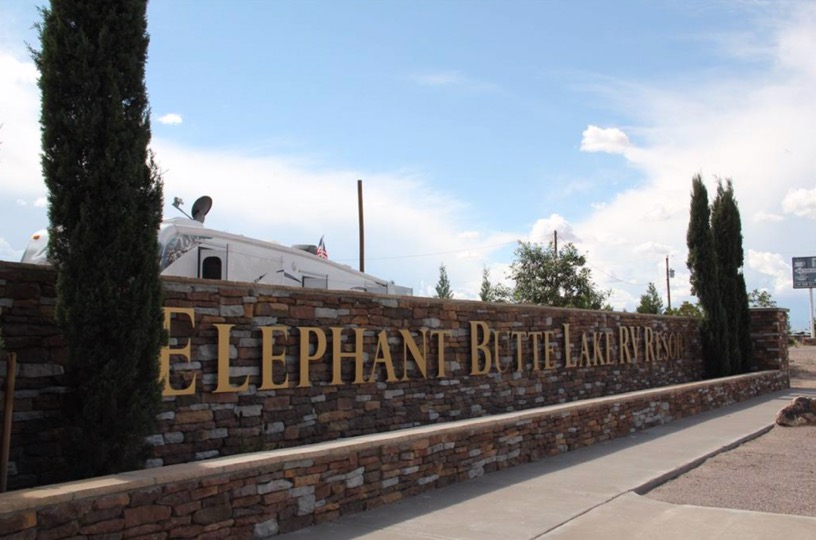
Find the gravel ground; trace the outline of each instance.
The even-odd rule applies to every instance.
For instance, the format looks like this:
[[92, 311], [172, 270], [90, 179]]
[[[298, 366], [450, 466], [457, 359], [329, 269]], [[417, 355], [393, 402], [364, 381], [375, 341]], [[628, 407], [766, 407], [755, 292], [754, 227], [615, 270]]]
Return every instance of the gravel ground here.
[[[816, 426], [785, 427], [775, 426], [771, 431], [730, 451], [714, 456], [695, 469], [649, 492], [646, 496], [664, 502], [816, 517]], [[800, 346], [790, 348], [791, 388], [816, 388], [816, 346]]]

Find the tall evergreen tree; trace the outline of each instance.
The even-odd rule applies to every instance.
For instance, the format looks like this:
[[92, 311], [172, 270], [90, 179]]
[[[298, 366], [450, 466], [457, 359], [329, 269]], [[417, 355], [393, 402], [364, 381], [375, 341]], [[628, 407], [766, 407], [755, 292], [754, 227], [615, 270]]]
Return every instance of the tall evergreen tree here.
[[713, 234], [714, 248], [717, 258], [719, 274], [719, 290], [727, 317], [728, 330], [727, 335], [732, 374], [747, 371], [752, 354], [752, 344], [750, 336], [750, 318], [747, 292], [742, 271], [744, 256], [742, 244], [741, 221], [739, 210], [734, 196], [732, 180], [728, 179], [724, 188], [722, 181], [718, 182], [717, 193], [711, 207], [711, 226]]
[[148, 102], [144, 79], [148, 43], [145, 0], [51, 0], [51, 8], [42, 10], [43, 20], [40, 26], [41, 51], [33, 55], [40, 72], [43, 175], [49, 191], [49, 254], [57, 270], [57, 317], [69, 347], [66, 373], [76, 389], [65, 398], [66, 421], [63, 453], [70, 477], [87, 477], [142, 467], [146, 451], [145, 436], [153, 431], [162, 400], [158, 380], [158, 356], [163, 335], [157, 237], [162, 205], [161, 181], [148, 149], [150, 134]]
[[447, 273], [445, 265], [441, 263], [440, 268], [439, 280], [435, 288], [436, 292], [436, 298], [445, 299], [452, 299], [453, 295]]
[[710, 214], [707, 191], [699, 174], [692, 179], [692, 191], [690, 209], [690, 218], [687, 234], [688, 258], [686, 263], [691, 273], [692, 293], [698, 297], [705, 316], [701, 326], [701, 333], [704, 357], [708, 374], [715, 377], [732, 374], [727, 334], [728, 330], [725, 312], [719, 290], [719, 270], [710, 223]]

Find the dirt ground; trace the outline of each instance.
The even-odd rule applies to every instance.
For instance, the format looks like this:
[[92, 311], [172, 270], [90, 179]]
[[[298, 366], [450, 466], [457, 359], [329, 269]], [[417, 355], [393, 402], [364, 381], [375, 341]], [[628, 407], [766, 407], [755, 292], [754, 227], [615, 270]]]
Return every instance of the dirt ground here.
[[816, 388], [816, 346], [797, 346], [789, 348], [791, 384], [791, 388]]
[[[816, 517], [816, 426], [785, 427], [775, 426], [771, 431], [730, 451], [714, 456], [695, 469], [649, 492], [646, 496], [669, 503], [738, 509]], [[816, 346], [790, 347], [791, 388], [816, 388]]]

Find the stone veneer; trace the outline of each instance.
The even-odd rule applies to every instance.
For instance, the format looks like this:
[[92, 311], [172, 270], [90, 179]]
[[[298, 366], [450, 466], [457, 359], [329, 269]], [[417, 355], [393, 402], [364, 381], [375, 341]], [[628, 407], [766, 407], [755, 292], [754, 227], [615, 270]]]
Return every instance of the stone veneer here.
[[751, 322], [751, 336], [753, 343], [755, 364], [759, 370], [777, 369], [787, 371], [789, 367], [788, 342], [788, 310], [783, 308], [755, 308], [750, 310]]
[[102, 535], [106, 538], [265, 538], [400, 500], [405, 497], [495, 471], [625, 435], [643, 429], [788, 387], [786, 371], [766, 371], [533, 409], [291, 448], [220, 458], [2, 494], [0, 498], [0, 536], [49, 539]]
[[[149, 438], [155, 449], [149, 466], [169, 465], [233, 454], [310, 444], [323, 441], [477, 417], [699, 380], [703, 376], [697, 323], [694, 319], [461, 301], [375, 295], [345, 291], [320, 291], [185, 279], [165, 279], [165, 306], [195, 309], [195, 327], [179, 314], [172, 319], [170, 347], [179, 348], [191, 343], [191, 362], [174, 355], [171, 376], [174, 388], [185, 388], [195, 374], [198, 389], [194, 395], [167, 397], [158, 432]], [[15, 489], [53, 482], [59, 478], [60, 397], [68, 391], [64, 372], [65, 346], [52, 318], [55, 304], [54, 272], [46, 267], [0, 262], [0, 323], [8, 348], [18, 355], [9, 487]], [[417, 338], [421, 329], [446, 330], [445, 377], [438, 377], [438, 351], [432, 338], [426, 378], [420, 377], [415, 365], [409, 367], [406, 379], [386, 383], [387, 371], [381, 364], [375, 372], [376, 382], [354, 385], [354, 361], [343, 360], [343, 384], [331, 385], [332, 327], [343, 330], [342, 353], [354, 350], [354, 331], [360, 330], [367, 363], [376, 355], [378, 333], [386, 329], [402, 379], [398, 330], [409, 331]], [[565, 368], [564, 323], [571, 325], [571, 351], [574, 359], [580, 353], [582, 333], [610, 333], [618, 340], [620, 327], [647, 327], [656, 332], [673, 332], [684, 340], [683, 354], [672, 360], [642, 361], [620, 363], [621, 351], [614, 346], [609, 352], [610, 364]], [[785, 310], [759, 310], [752, 314], [759, 365], [766, 369], [787, 369]], [[285, 389], [259, 390], [264, 326], [281, 326], [292, 329], [288, 338], [272, 347], [276, 354], [286, 348], [285, 371], [294, 384]], [[494, 369], [487, 375], [471, 376], [470, 328], [474, 321], [483, 321], [494, 331], [504, 332], [498, 352], [503, 374]], [[303, 327], [324, 329], [328, 343], [325, 358], [311, 364], [311, 387], [297, 388], [299, 331]], [[516, 371], [517, 355], [508, 331], [526, 332], [552, 329], [554, 369], [533, 370], [529, 339], [522, 344], [522, 371]], [[245, 392], [213, 393], [217, 381], [218, 325], [232, 324], [229, 346], [231, 384], [250, 378]], [[5, 377], [5, 363], [0, 361], [0, 377]], [[279, 364], [276, 381], [284, 375]]]

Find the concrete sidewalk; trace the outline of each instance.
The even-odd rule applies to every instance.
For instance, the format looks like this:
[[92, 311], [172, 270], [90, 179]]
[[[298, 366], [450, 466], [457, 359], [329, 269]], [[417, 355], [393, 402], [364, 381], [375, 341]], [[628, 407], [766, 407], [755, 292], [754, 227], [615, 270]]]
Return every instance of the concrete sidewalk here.
[[370, 511], [343, 517], [339, 520], [279, 536], [282, 540], [315, 539], [415, 540], [420, 539], [453, 540], [528, 540], [540, 538], [555, 539], [710, 538], [743, 540], [783, 537], [787, 540], [816, 538], [816, 518], [668, 504], [636, 495], [697, 465], [707, 458], [761, 434], [772, 427], [776, 412], [797, 395], [816, 396], [815, 390], [791, 389], [635, 433], [627, 437], [595, 445], [443, 488]]

